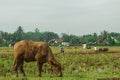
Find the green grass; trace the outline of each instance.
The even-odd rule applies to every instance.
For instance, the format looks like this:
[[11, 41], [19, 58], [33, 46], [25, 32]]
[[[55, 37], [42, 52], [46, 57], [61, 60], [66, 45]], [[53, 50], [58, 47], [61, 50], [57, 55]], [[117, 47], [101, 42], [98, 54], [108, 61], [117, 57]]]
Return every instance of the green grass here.
[[1, 47], [0, 50], [0, 80], [91, 80], [105, 78], [112, 78], [112, 77], [116, 78], [120, 78], [120, 47], [115, 46], [113, 47], [109, 47], [108, 46], [109, 50], [108, 52], [102, 52], [95, 54], [92, 46], [92, 49], [85, 49], [85, 50], [80, 47], [79, 46], [76, 50], [74, 47], [68, 48], [69, 47], [65, 47], [65, 53], [63, 54], [60, 53], [60, 47], [51, 47], [56, 59], [62, 64], [63, 72], [63, 77], [56, 77], [56, 75], [55, 74], [51, 72], [50, 67], [47, 63], [43, 65], [42, 73], [42, 77], [38, 77], [37, 75], [38, 75], [36, 62], [25, 63], [24, 66], [25, 72], [27, 76], [28, 77], [22, 77], [22, 76], [20, 73], [18, 78], [15, 78], [13, 74], [12, 73], [12, 69], [11, 71], [13, 64], [13, 48], [11, 47]]

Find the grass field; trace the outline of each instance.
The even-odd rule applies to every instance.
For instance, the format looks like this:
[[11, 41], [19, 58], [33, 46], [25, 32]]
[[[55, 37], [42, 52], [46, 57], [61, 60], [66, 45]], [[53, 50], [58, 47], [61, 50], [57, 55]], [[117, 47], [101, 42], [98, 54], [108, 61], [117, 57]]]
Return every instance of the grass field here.
[[82, 47], [77, 47], [77, 49], [76, 49], [73, 47], [65, 47], [65, 53], [63, 54], [60, 53], [60, 47], [51, 47], [56, 59], [62, 64], [63, 72], [63, 77], [55, 77], [57, 76], [53, 73], [52, 72], [50, 67], [47, 63], [43, 65], [42, 72], [42, 77], [38, 77], [38, 72], [36, 62], [32, 62], [28, 63], [25, 62], [24, 67], [27, 77], [22, 77], [22, 76], [20, 73], [18, 78], [15, 78], [12, 72], [13, 60], [13, 48], [11, 47], [0, 47], [0, 80], [102, 80], [105, 78], [120, 78], [120, 47], [115, 46], [113, 47], [109, 47], [108, 46], [109, 50], [108, 52], [103, 52], [95, 53], [92, 46], [92, 49], [82, 49]]

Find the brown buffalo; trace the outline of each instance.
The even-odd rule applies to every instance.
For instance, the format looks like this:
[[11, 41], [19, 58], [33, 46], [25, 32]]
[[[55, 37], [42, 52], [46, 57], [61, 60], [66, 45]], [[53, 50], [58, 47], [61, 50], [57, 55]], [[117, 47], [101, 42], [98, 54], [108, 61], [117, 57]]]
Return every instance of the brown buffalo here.
[[36, 42], [23, 40], [18, 42], [14, 45], [14, 70], [17, 78], [18, 74], [18, 69], [19, 67], [20, 71], [23, 75], [24, 77], [25, 75], [25, 73], [23, 69], [23, 64], [25, 60], [27, 62], [36, 61], [38, 66], [39, 76], [41, 76], [41, 72], [43, 63], [44, 63], [48, 62], [51, 66], [52, 70], [54, 71], [56, 75], [60, 77], [62, 76], [61, 65], [58, 61], [55, 60], [57, 59], [55, 59], [50, 47], [46, 44], [42, 42]]
[[99, 48], [99, 51], [107, 52], [108, 50], [108, 48]]
[[102, 47], [101, 49], [100, 47], [98, 51], [102, 51]]
[[109, 50], [107, 49], [109, 48], [103, 48], [102, 51], [104, 51], [104, 52]]

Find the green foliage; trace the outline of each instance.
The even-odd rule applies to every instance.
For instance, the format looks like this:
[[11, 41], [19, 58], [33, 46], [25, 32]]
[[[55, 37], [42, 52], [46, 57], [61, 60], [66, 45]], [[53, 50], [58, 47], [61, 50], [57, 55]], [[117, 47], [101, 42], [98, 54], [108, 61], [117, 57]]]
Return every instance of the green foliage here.
[[2, 35], [0, 33], [0, 44], [1, 46], [3, 42], [2, 38]]
[[79, 46], [81, 44], [80, 39], [79, 37], [75, 36], [73, 36], [70, 41], [70, 44], [74, 46]]
[[98, 38], [94, 35], [84, 35], [81, 40], [82, 40], [82, 43], [91, 42], [95, 42], [97, 39]]
[[42, 34], [39, 32], [26, 32], [28, 33], [24, 33], [23, 38], [25, 40], [30, 40], [37, 41], [41, 41], [42, 39], [41, 38]]
[[48, 42], [50, 40], [55, 39], [59, 39], [59, 37], [56, 33], [50, 32], [46, 32], [42, 33], [42, 36], [41, 36], [43, 40]]
[[[101, 45], [101, 46], [105, 45], [114, 46], [112, 45], [116, 46], [114, 45], [120, 45], [120, 33], [116, 33], [114, 32], [108, 33], [110, 32], [103, 30], [105, 31], [103, 31], [98, 35], [97, 33], [82, 35], [84, 36], [78, 36], [70, 34], [71, 35], [65, 34], [67, 33], [62, 33], [61, 39], [56, 33], [52, 32], [44, 31], [46, 32], [39, 32], [41, 31], [37, 28], [33, 31], [35, 32], [24, 32], [23, 28], [20, 26], [18, 26], [17, 30], [13, 33], [9, 33], [1, 31], [0, 32], [0, 46], [8, 46], [10, 44], [14, 45], [15, 42], [16, 44], [16, 42], [24, 39], [25, 40], [41, 41], [43, 41], [49, 44], [49, 45], [53, 45], [53, 44], [54, 43], [49, 43], [50, 41], [54, 41], [56, 39], [60, 39], [64, 42], [66, 42], [73, 46], [77, 46], [83, 44], [81, 43], [86, 43], [91, 42], [91, 44], [97, 45]], [[54, 45], [58, 45], [59, 44], [54, 44]]]
[[64, 33], [63, 35], [62, 33], [62, 38], [61, 39], [65, 42], [69, 42], [71, 44], [69, 45], [76, 46], [77, 46], [81, 44], [81, 42], [80, 37], [73, 35], [68, 35]]
[[63, 32], [62, 37], [61, 39], [65, 42], [69, 42], [70, 40], [70, 36], [64, 33]]
[[0, 46], [9, 46], [7, 45], [12, 44], [16, 42], [24, 39], [25, 40], [41, 41], [46, 41], [47, 42], [51, 40], [52, 39], [59, 39], [59, 37], [56, 33], [50, 32], [39, 32], [39, 29], [37, 28], [36, 27], [35, 32], [26, 32], [26, 34], [21, 26], [19, 26], [15, 32], [11, 34], [12, 33], [8, 33], [6, 32], [0, 31]]
[[16, 30], [13, 34], [14, 38], [13, 40], [16, 42], [22, 40], [22, 35], [23, 37], [24, 32], [21, 26], [19, 26], [17, 30], [17, 32]]

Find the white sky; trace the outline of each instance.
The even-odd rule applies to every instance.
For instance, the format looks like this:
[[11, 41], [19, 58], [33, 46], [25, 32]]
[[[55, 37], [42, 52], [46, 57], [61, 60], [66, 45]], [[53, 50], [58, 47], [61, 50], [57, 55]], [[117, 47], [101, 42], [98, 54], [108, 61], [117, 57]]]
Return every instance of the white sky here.
[[90, 34], [95, 32], [98, 33], [104, 30], [111, 32], [116, 32], [120, 33], [120, 0], [0, 0], [0, 30], [7, 32], [11, 32], [9, 33], [16, 31], [16, 30], [18, 26], [22, 26], [25, 32], [30, 31], [34, 31], [35, 28], [39, 28], [40, 32], [49, 31], [51, 31], [59, 34], [62, 33], [72, 34], [77, 35]]

